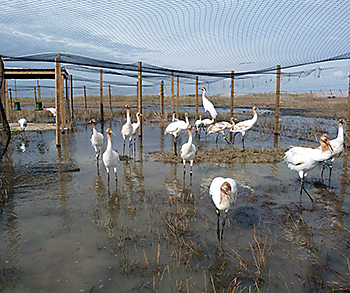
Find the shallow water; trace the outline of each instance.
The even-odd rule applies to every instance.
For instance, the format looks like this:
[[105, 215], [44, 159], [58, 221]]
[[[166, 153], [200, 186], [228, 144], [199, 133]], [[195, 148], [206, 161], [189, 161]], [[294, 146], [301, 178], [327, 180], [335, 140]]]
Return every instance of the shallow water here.
[[[138, 146], [133, 160], [122, 162], [118, 170], [118, 184], [113, 180], [108, 184], [102, 161], [97, 168], [93, 149], [90, 144], [91, 128], [79, 125], [76, 132], [63, 134], [62, 147], [57, 151], [53, 132], [25, 134], [24, 144], [20, 136], [15, 137], [3, 168], [9, 183], [10, 199], [3, 207], [0, 219], [0, 290], [6, 292], [87, 292], [94, 291], [117, 292], [149, 290], [165, 292], [181, 290], [195, 292], [237, 288], [243, 291], [258, 286], [265, 291], [306, 292], [318, 289], [344, 288], [349, 271], [350, 208], [348, 170], [348, 153], [335, 160], [330, 189], [319, 182], [320, 166], [309, 172], [306, 187], [317, 200], [314, 206], [305, 194], [300, 197], [297, 173], [289, 170], [284, 162], [273, 164], [222, 164], [210, 163], [194, 164], [192, 181], [187, 173], [183, 180], [182, 164], [168, 164], [152, 161], [146, 154], [155, 151], [171, 151], [172, 137], [163, 135], [165, 127], [158, 124], [145, 124], [142, 147]], [[218, 243], [216, 232], [217, 217], [207, 190], [211, 181], [216, 176], [233, 177], [238, 185], [238, 203], [229, 211], [222, 244]], [[246, 148], [273, 147], [273, 135], [251, 131], [246, 134]], [[66, 163], [73, 162], [81, 168], [79, 172], [58, 172], [41, 166], [55, 165], [57, 161]], [[113, 139], [114, 148], [121, 152], [123, 143], [119, 134], [121, 125], [112, 123], [112, 128], [117, 134]], [[207, 150], [215, 146], [215, 136], [210, 136], [194, 142]], [[281, 136], [280, 147], [286, 147], [293, 143], [311, 143], [287, 136]], [[327, 123], [330, 137], [336, 136], [336, 126]], [[182, 134], [178, 145], [187, 140], [186, 134]], [[236, 142], [240, 147], [240, 138]]]

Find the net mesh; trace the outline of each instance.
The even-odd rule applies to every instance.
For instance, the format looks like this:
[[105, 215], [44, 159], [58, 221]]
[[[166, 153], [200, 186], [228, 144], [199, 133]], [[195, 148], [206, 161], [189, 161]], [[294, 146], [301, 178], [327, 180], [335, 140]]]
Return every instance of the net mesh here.
[[[80, 89], [85, 82], [91, 85], [89, 89], [97, 91], [93, 83], [99, 83], [98, 71], [102, 67], [107, 78], [103, 83], [125, 88], [120, 93], [135, 93], [138, 66], [137, 61], [142, 60], [144, 86], [149, 93], [158, 93], [160, 80], [165, 80], [165, 91], [170, 89], [170, 73], [180, 78], [183, 93], [193, 93], [194, 77], [199, 76], [200, 85], [210, 86], [213, 93], [227, 92], [230, 86], [231, 70], [235, 71], [236, 86], [238, 91], [274, 91], [276, 65], [280, 63], [282, 70], [282, 82], [288, 91], [346, 91], [346, 80], [350, 62], [350, 39], [348, 35], [350, 6], [347, 1], [326, 1], [318, 0], [298, 1], [266, 0], [244, 1], [222, 0], [182, 1], [156, 0], [144, 1], [136, 0], [64, 1], [46, 0], [4, 1], [0, 4], [0, 21], [3, 27], [0, 36], [3, 41], [2, 52], [6, 66], [51, 67], [59, 51], [63, 64], [73, 75], [77, 75], [75, 87]], [[25, 84], [17, 90], [29, 91]]]

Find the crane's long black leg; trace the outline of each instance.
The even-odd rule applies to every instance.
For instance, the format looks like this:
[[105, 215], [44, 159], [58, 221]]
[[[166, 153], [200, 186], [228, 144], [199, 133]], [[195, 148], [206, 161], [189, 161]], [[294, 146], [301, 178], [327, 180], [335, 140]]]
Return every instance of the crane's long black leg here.
[[176, 157], [177, 155], [177, 137], [175, 137], [174, 140], [174, 151]]
[[223, 218], [222, 226], [221, 235], [221, 241], [223, 239], [224, 229], [224, 228], [226, 221], [227, 214], [225, 213], [224, 217]]
[[321, 181], [324, 182], [323, 174], [326, 167], [325, 162], [323, 162], [321, 174]]
[[237, 132], [236, 132], [233, 137], [232, 144], [234, 144], [236, 135], [239, 133]]
[[216, 210], [217, 216], [217, 233], [218, 241], [222, 240], [220, 238], [220, 212], [217, 208]]
[[243, 149], [245, 149], [244, 138], [244, 136], [242, 136], [242, 143]]
[[124, 138], [123, 145], [123, 155], [125, 155], [125, 140]]
[[331, 183], [331, 179], [332, 169], [333, 167], [332, 162], [329, 166], [329, 186], [327, 187], [330, 187]]
[[218, 138], [220, 134], [221, 133], [219, 133], [216, 138], [216, 145], [218, 142]]
[[314, 200], [307, 190], [305, 189], [304, 184], [304, 180], [302, 177], [301, 182], [301, 186], [300, 195], [301, 195], [303, 190], [304, 190], [306, 194], [307, 194], [311, 201], [312, 202], [314, 202]]
[[186, 169], [185, 165], [185, 161], [183, 161], [183, 178], [185, 178]]
[[223, 137], [228, 144], [230, 144], [230, 143], [227, 139], [224, 133], [223, 136]]

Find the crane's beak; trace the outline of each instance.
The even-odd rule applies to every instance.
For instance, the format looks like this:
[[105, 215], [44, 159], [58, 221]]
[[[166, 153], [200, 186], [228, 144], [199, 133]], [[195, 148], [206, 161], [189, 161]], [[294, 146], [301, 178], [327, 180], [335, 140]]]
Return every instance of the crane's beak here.
[[333, 153], [334, 151], [329, 141], [325, 144], [330, 148], [330, 149]]

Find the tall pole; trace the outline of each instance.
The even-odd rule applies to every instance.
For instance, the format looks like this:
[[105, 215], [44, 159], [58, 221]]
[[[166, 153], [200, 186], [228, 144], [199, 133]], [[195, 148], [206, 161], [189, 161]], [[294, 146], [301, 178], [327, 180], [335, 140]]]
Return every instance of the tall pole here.
[[280, 84], [281, 70], [281, 66], [277, 64], [276, 86], [276, 94], [275, 113], [275, 117], [274, 136], [274, 147], [277, 147], [278, 145], [278, 137], [279, 133], [278, 129], [279, 119], [280, 99]]
[[195, 77], [196, 83], [195, 99], [195, 120], [198, 120], [198, 76]]
[[74, 110], [73, 106], [74, 108], [73, 93], [73, 79], [72, 75], [69, 75], [70, 85], [70, 94], [71, 110], [71, 118], [73, 123], [74, 115]]
[[160, 86], [160, 109], [161, 117], [163, 120], [164, 116], [164, 82], [162, 79]]
[[34, 95], [35, 109], [37, 105], [37, 99], [36, 88], [34, 85]]
[[[142, 113], [142, 63], [140, 60], [138, 63], [138, 111], [141, 115]], [[142, 119], [140, 119], [139, 134], [139, 136], [142, 136]]]
[[100, 108], [101, 122], [104, 122], [104, 118], [103, 105], [103, 71], [101, 68], [100, 73]]
[[109, 110], [112, 111], [111, 95], [111, 86], [110, 84], [108, 88], [109, 90], [109, 95], [108, 93], [109, 99]]
[[61, 91], [60, 102], [61, 120], [61, 128], [62, 132], [63, 132], [66, 125], [66, 114], [65, 91], [65, 87], [64, 83], [65, 79], [64, 73], [63, 75], [61, 70], [61, 76], [60, 81], [61, 79], [61, 85], [60, 87]]
[[10, 108], [12, 111], [13, 107], [12, 96], [12, 92], [11, 88], [9, 88], [9, 92], [10, 102]]
[[3, 80], [5, 87], [5, 97], [4, 95], [5, 101], [5, 107], [7, 119], [10, 119], [10, 112], [9, 101], [8, 88], [8, 84], [6, 79]]
[[171, 72], [171, 100], [172, 110], [172, 114], [175, 110], [174, 99], [174, 74], [175, 73]]
[[230, 116], [233, 117], [234, 113], [234, 72], [232, 69], [231, 74], [231, 101], [230, 112]]
[[179, 76], [177, 76], [177, 99], [176, 114], [176, 118], [179, 118]]
[[37, 88], [38, 96], [38, 100], [41, 101], [41, 88], [38, 80], [37, 82]]
[[85, 112], [87, 111], [87, 100], [86, 91], [86, 87], [84, 84], [83, 89], [84, 102]]
[[349, 72], [348, 81], [348, 106], [347, 115], [346, 132], [346, 147], [349, 148], [350, 148], [350, 74]]
[[55, 102], [56, 114], [55, 118], [56, 122], [56, 147], [60, 147], [61, 145], [61, 141], [60, 122], [60, 108], [61, 82], [61, 71], [60, 58], [60, 54], [58, 54], [58, 56], [55, 60]]

